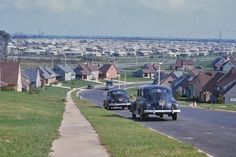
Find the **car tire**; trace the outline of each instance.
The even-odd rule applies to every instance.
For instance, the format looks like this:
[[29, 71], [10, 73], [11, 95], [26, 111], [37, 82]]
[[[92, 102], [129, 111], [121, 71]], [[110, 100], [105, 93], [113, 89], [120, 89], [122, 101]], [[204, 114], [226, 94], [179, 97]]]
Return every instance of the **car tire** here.
[[175, 113], [170, 116], [172, 116], [172, 120], [177, 120], [177, 113]]
[[136, 114], [134, 113], [132, 113], [132, 118], [136, 119], [134, 118], [136, 118]]
[[160, 118], [163, 118], [163, 114], [162, 115], [161, 113]]
[[143, 112], [141, 110], [140, 112], [140, 117], [139, 115], [140, 120], [145, 120], [145, 116]]

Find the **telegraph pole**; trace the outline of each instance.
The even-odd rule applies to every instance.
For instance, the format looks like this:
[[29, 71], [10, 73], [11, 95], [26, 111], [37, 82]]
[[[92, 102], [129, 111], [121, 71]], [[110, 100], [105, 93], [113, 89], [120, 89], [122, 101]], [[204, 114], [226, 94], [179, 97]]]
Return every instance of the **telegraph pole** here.
[[157, 63], [159, 64], [158, 73], [158, 85], [160, 85], [160, 75], [161, 69], [160, 69], [162, 62]]

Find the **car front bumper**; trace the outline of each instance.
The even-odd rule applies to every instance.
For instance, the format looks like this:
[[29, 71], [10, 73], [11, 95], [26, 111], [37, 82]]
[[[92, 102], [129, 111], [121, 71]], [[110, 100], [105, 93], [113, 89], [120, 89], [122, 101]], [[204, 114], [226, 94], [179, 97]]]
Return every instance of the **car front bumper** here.
[[182, 112], [178, 109], [174, 110], [144, 110], [144, 113], [149, 114], [170, 114], [171, 112], [171, 114], [175, 113], [179, 113]]
[[131, 103], [109, 103], [108, 106], [113, 107], [126, 107], [131, 106]]

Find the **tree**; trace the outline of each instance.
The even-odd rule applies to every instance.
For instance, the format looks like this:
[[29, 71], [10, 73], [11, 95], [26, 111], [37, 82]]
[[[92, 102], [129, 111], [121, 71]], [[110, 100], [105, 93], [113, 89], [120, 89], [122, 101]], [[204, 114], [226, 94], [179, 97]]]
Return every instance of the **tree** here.
[[7, 61], [7, 51], [8, 43], [9, 43], [11, 38], [10, 34], [2, 30], [0, 30], [0, 46], [1, 60]]

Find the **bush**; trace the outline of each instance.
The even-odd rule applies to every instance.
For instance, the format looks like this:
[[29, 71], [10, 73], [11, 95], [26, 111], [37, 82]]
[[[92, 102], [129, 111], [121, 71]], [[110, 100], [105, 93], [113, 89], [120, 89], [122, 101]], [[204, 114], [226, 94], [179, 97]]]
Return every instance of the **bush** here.
[[38, 88], [32, 87], [30, 87], [29, 92], [30, 95], [36, 94], [40, 94], [38, 93], [40, 92]]
[[63, 97], [62, 102], [67, 102], [67, 100], [68, 99], [64, 98]]
[[179, 92], [175, 92], [174, 95], [174, 96], [176, 100], [180, 100], [181, 95], [180, 94]]
[[193, 97], [192, 100], [193, 101], [194, 101], [198, 103], [202, 103], [202, 102], [201, 98], [197, 97]]
[[217, 99], [217, 103], [221, 103], [220, 104], [224, 103], [224, 98], [221, 96], [220, 95]]

